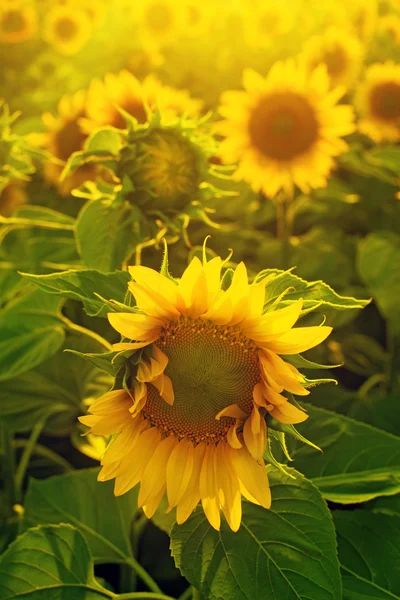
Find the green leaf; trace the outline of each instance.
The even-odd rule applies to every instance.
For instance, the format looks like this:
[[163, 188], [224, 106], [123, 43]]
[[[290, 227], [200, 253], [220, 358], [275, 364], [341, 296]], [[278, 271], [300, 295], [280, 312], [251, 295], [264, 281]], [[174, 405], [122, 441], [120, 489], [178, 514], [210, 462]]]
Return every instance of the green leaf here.
[[98, 469], [83, 469], [69, 474], [52, 477], [42, 481], [31, 479], [26, 497], [23, 528], [27, 529], [33, 525], [64, 522], [72, 524], [85, 536], [94, 559], [95, 563], [124, 562], [127, 556], [131, 556], [130, 537], [130, 531], [132, 519], [137, 509], [137, 492], [135, 488], [119, 498], [113, 495], [113, 482], [98, 483], [97, 479]]
[[70, 525], [63, 524], [56, 526], [38, 527], [29, 530], [14, 541], [0, 559], [0, 597], [4, 600], [16, 600], [20, 598], [28, 600], [99, 600], [116, 596], [103, 588], [94, 580], [93, 563], [88, 546], [82, 534]]
[[78, 217], [76, 224], [76, 238], [79, 252], [86, 267], [96, 269], [103, 272], [108, 272], [120, 269], [124, 261], [132, 251], [132, 224], [129, 217], [131, 212], [129, 205], [115, 206], [103, 200], [94, 200], [85, 204]]
[[361, 277], [367, 285], [373, 295], [382, 314], [394, 323], [398, 321], [400, 289], [400, 236], [390, 232], [384, 232], [382, 233], [372, 233], [368, 235], [360, 241], [358, 251], [358, 269]]
[[367, 152], [365, 155], [369, 163], [376, 166], [392, 171], [394, 175], [398, 178], [399, 176], [400, 152], [400, 148], [398, 146], [390, 145], [385, 146], [377, 146]]
[[[110, 381], [104, 380], [104, 375], [89, 363], [70, 353], [64, 353], [62, 347], [55, 355], [35, 368], [1, 384], [0, 389], [0, 418], [11, 430], [19, 432], [30, 431], [34, 424], [49, 415], [46, 424], [46, 432], [52, 435], [58, 434], [64, 435], [69, 433], [79, 414], [83, 414], [86, 410], [83, 403], [85, 398], [105, 392], [111, 385]], [[85, 339], [72, 336], [66, 339], [64, 348], [71, 348], [82, 351], [89, 350], [93, 348]]]
[[315, 484], [326, 499], [344, 504], [364, 502], [381, 495], [392, 495], [400, 492], [400, 438], [350, 418], [307, 404], [306, 408], [310, 418], [305, 422], [296, 426], [302, 435], [322, 448], [323, 455], [308, 446], [297, 444], [293, 447], [289, 445], [290, 454], [294, 459], [293, 465]]
[[182, 525], [174, 525], [171, 534], [171, 549], [176, 562], [184, 576], [210, 600], [264, 600], [268, 598], [291, 600], [339, 600], [341, 596], [341, 586], [334, 531], [330, 515], [325, 503], [314, 486], [294, 470], [295, 480], [273, 470], [270, 474], [272, 498], [272, 510], [267, 510], [250, 503], [244, 502], [242, 523], [238, 532], [232, 532], [224, 521], [218, 533], [211, 527], [200, 508]]
[[60, 310], [63, 300], [50, 297], [39, 290], [33, 290], [13, 300], [0, 313], [0, 381], [5, 381], [30, 370], [56, 353], [64, 341], [64, 330], [60, 317]]
[[120, 150], [122, 146], [122, 140], [121, 131], [110, 127], [104, 127], [93, 132], [88, 138], [85, 143], [84, 149], [85, 153], [101, 151], [105, 151], [114, 156], [118, 156]]
[[335, 511], [333, 515], [337, 533], [339, 557], [342, 571], [343, 595], [343, 600], [397, 600], [400, 596], [400, 517], [376, 514], [361, 510], [348, 512], [342, 511]]
[[82, 301], [86, 312], [90, 316], [104, 317], [108, 314], [109, 310], [101, 299], [96, 294], [123, 303], [125, 298], [130, 277], [128, 271], [117, 271], [113, 273], [103, 273], [93, 270], [81, 270], [77, 271], [72, 270], [59, 273], [55, 273], [44, 275], [34, 275], [26, 273], [23, 275], [44, 291], [50, 294], [54, 294], [73, 299]]
[[304, 301], [303, 310], [313, 310], [321, 307], [322, 312], [327, 307], [337, 310], [358, 309], [363, 308], [371, 301], [367, 299], [356, 299], [352, 297], [341, 296], [334, 291], [331, 287], [322, 281], [307, 282], [289, 271], [284, 271], [276, 269], [266, 269], [258, 275], [257, 280], [268, 275], [275, 275], [271, 279], [266, 287], [265, 305], [268, 310], [275, 301], [278, 301], [279, 307], [283, 307], [302, 297]]
[[400, 518], [400, 494], [396, 494], [398, 495], [386, 497], [381, 497], [371, 501], [365, 507], [375, 512], [382, 513], [391, 516], [396, 516]]

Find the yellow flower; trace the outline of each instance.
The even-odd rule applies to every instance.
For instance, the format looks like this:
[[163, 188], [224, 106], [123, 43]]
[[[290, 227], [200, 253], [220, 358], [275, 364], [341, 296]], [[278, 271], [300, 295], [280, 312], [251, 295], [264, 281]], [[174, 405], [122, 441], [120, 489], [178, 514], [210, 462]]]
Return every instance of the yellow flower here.
[[25, 3], [3, 1], [0, 7], [0, 43], [10, 44], [25, 41], [32, 38], [37, 31], [37, 14], [33, 6]]
[[225, 137], [220, 146], [220, 155], [225, 163], [240, 162], [235, 174], [235, 179], [248, 181], [255, 191], [263, 191], [268, 197], [273, 197], [281, 190], [291, 195], [296, 184], [305, 194], [312, 188], [325, 187], [328, 176], [335, 164], [334, 157], [347, 150], [347, 144], [341, 137], [354, 131], [353, 112], [350, 106], [336, 104], [344, 91], [340, 88], [329, 91], [329, 79], [325, 67], [321, 64], [309, 74], [303, 62], [296, 65], [293, 60], [275, 63], [266, 79], [252, 70], [245, 70], [243, 80], [245, 91], [231, 91], [223, 93], [220, 113], [227, 119], [217, 124], [217, 131]]
[[270, 47], [278, 37], [288, 33], [292, 29], [294, 18], [294, 13], [283, 4], [281, 0], [272, 0], [266, 3], [256, 4], [253, 10], [246, 10], [244, 17], [244, 33], [246, 42], [251, 46], [262, 47]]
[[137, 12], [138, 30], [145, 46], [152, 46], [158, 48], [165, 46], [176, 39], [177, 35], [183, 31], [183, 22], [182, 3], [171, 0], [144, 0], [136, 5]]
[[83, 144], [87, 136], [80, 128], [79, 121], [85, 113], [85, 105], [86, 93], [81, 90], [72, 95], [64, 95], [59, 102], [57, 116], [47, 113], [43, 113], [42, 118], [47, 130], [44, 144], [51, 154], [59, 160], [59, 164], [48, 162], [44, 164], [44, 173], [46, 180], [55, 185], [62, 195], [68, 195], [72, 189], [79, 186], [85, 181], [93, 178], [95, 167], [91, 165], [85, 165], [79, 168], [71, 175], [61, 182], [58, 180], [63, 169], [63, 165], [74, 152], [82, 150]]
[[354, 82], [360, 70], [364, 52], [363, 46], [359, 39], [345, 30], [333, 26], [327, 29], [322, 35], [314, 36], [305, 44], [302, 56], [306, 63], [310, 71], [320, 64], [325, 64], [332, 86], [343, 85], [347, 87], [351, 86]]
[[175, 119], [178, 114], [185, 114], [193, 117], [198, 115], [202, 107], [202, 102], [196, 99], [192, 99], [186, 90], [177, 90], [161, 84], [154, 76], [150, 75], [141, 83], [133, 74], [126, 70], [122, 70], [119, 74], [106, 74], [103, 81], [96, 79], [92, 81], [88, 91], [86, 112], [88, 117], [81, 122], [85, 131], [89, 132], [101, 126], [108, 125], [122, 129], [126, 129], [126, 120], [117, 108], [119, 107], [136, 119], [138, 123], [143, 124], [148, 120], [148, 111], [157, 108], [161, 110], [164, 117]]
[[61, 54], [69, 56], [77, 53], [86, 44], [90, 37], [92, 32], [92, 26], [89, 18], [85, 11], [77, 8], [77, 7], [66, 3], [64, 6], [60, 5], [54, 7], [45, 14], [43, 37], [52, 47]]
[[216, 7], [214, 4], [207, 1], [202, 2], [198, 2], [198, 0], [182, 0], [182, 32], [185, 36], [195, 38], [206, 34], [210, 30]]
[[378, 14], [378, 9], [377, 0], [349, 0], [346, 2], [333, 2], [330, 6], [327, 13], [327, 24], [333, 23], [340, 27], [349, 29], [364, 43], [370, 41], [376, 29]]
[[400, 65], [389, 61], [388, 62], [372, 64], [366, 71], [364, 80], [357, 90], [355, 101], [356, 106], [360, 114], [360, 118], [358, 126], [360, 131], [378, 142], [386, 140], [391, 141], [400, 141]]
[[137, 313], [109, 313], [110, 324], [127, 339], [132, 341], [115, 345], [116, 350], [141, 350], [141, 359], [129, 391], [113, 390], [94, 402], [89, 410], [90, 415], [79, 418], [96, 435], [118, 434], [103, 456], [99, 481], [115, 479], [115, 495], [123, 494], [140, 482], [138, 502], [148, 517], [152, 517], [165, 492], [171, 509], [176, 507], [177, 523], [183, 523], [200, 502], [211, 525], [219, 530], [221, 509], [231, 529], [237, 531], [241, 521], [241, 496], [266, 508], [270, 507], [271, 497], [263, 458], [267, 433], [265, 417], [267, 413], [280, 422], [292, 424], [304, 421], [308, 415], [287, 400], [284, 390], [301, 395], [308, 394], [303, 376], [280, 356], [300, 353], [321, 343], [332, 329], [324, 326], [292, 328], [301, 314], [302, 299], [285, 308], [263, 313], [267, 277], [249, 285], [246, 268], [242, 262], [237, 267], [227, 290], [221, 290], [222, 259], [217, 257], [202, 264], [197, 257], [192, 260], [179, 282], [143, 266], [130, 267], [129, 291], [136, 297]]
[[28, 203], [28, 197], [25, 191], [20, 182], [15, 181], [11, 181], [2, 189], [0, 189], [0, 215], [7, 217], [11, 215], [14, 211], [18, 207]]
[[390, 38], [396, 45], [400, 45], [400, 17], [396, 15], [392, 14], [388, 14], [381, 18], [378, 23], [378, 27], [379, 31]]

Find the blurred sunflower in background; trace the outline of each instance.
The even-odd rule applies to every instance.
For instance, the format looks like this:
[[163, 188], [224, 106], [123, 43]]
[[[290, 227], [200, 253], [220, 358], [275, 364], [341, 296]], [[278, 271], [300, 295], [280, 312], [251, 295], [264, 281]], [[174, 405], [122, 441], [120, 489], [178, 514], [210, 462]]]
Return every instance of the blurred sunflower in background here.
[[163, 113], [165, 119], [171, 118], [175, 119], [178, 114], [186, 114], [190, 116], [198, 116], [203, 104], [200, 100], [192, 99], [186, 90], [176, 90], [168, 86], [163, 86], [154, 75], [149, 75], [141, 82], [131, 73], [125, 69], [117, 74], [110, 73], [105, 75], [104, 80], [96, 79], [92, 81], [87, 94], [86, 117], [80, 121], [83, 128], [87, 133], [100, 126], [109, 125], [121, 129], [126, 129], [126, 120], [119, 108], [132, 117], [141, 125], [148, 120], [148, 112], [158, 107]]
[[397, 45], [400, 45], [400, 17], [393, 14], [389, 14], [384, 16], [379, 20], [378, 27], [379, 32], [389, 37], [389, 39]]
[[364, 53], [364, 46], [357, 37], [345, 30], [333, 26], [327, 28], [322, 35], [314, 36], [307, 41], [304, 46], [302, 56], [310, 71], [320, 64], [325, 64], [332, 86], [344, 85], [347, 89], [354, 83], [360, 71]]
[[3, 0], [0, 6], [0, 43], [8, 44], [12, 44], [28, 40], [35, 36], [38, 28], [37, 15], [34, 5], [30, 2], [21, 2], [9, 0]]
[[360, 132], [367, 135], [377, 142], [388, 141], [400, 141], [400, 65], [390, 61], [372, 64], [366, 71], [364, 79], [357, 90], [355, 102], [360, 115], [358, 126]]
[[330, 89], [330, 83], [325, 65], [320, 65], [309, 73], [304, 63], [296, 63], [292, 60], [275, 63], [266, 78], [247, 68], [242, 81], [246, 91], [228, 91], [222, 94], [219, 112], [225, 119], [216, 125], [216, 131], [225, 137], [220, 146], [220, 154], [223, 161], [228, 164], [240, 161], [235, 174], [236, 179], [248, 181], [255, 191], [260, 191], [272, 198], [281, 190], [292, 196], [295, 186], [306, 193], [312, 188], [325, 187], [328, 177], [335, 164], [334, 158], [347, 150], [348, 146], [342, 137], [354, 132], [353, 109], [347, 105], [339, 105], [338, 101], [343, 94], [343, 88]]
[[246, 14], [244, 21], [244, 34], [246, 42], [251, 46], [254, 46], [267, 48], [271, 46], [278, 37], [288, 33], [294, 25], [294, 12], [287, 10], [282, 10], [282, 1], [272, 0], [267, 3], [257, 3], [251, 12]]
[[184, 14], [182, 8], [182, 2], [176, 2], [173, 0], [147, 0], [146, 2], [142, 2], [135, 5], [135, 16], [140, 25], [140, 33], [144, 46], [161, 48], [170, 44], [178, 35], [182, 33], [184, 26]]
[[44, 163], [44, 174], [47, 181], [56, 186], [62, 195], [68, 195], [73, 188], [77, 187], [85, 181], [92, 178], [95, 172], [95, 167], [91, 165], [83, 165], [64, 180], [60, 181], [60, 176], [64, 165], [72, 153], [82, 150], [83, 145], [87, 136], [82, 130], [79, 124], [80, 120], [85, 113], [86, 99], [86, 92], [81, 90], [72, 95], [64, 95], [59, 102], [56, 116], [50, 113], [43, 113], [42, 119], [47, 131], [44, 137], [44, 144], [46, 148], [59, 162], [49, 162]]
[[78, 8], [75, 4], [68, 3], [54, 6], [47, 11], [44, 18], [43, 27], [43, 39], [51, 45], [55, 51], [67, 56], [73, 55], [80, 51], [90, 38], [92, 33], [92, 24], [86, 11]]
[[316, 346], [329, 335], [331, 328], [325, 326], [293, 328], [303, 307], [300, 299], [288, 307], [263, 314], [267, 276], [249, 286], [246, 266], [241, 262], [237, 267], [227, 290], [221, 290], [222, 259], [216, 257], [207, 262], [194, 257], [178, 282], [147, 267], [131, 267], [129, 289], [136, 299], [137, 313], [109, 313], [109, 320], [112, 326], [128, 340], [114, 346], [116, 350], [142, 350], [136, 376], [129, 381], [129, 389], [113, 390], [94, 402], [89, 409], [90, 415], [79, 418], [96, 435], [118, 434], [103, 456], [99, 481], [115, 479], [115, 495], [121, 495], [140, 482], [138, 502], [148, 517], [152, 517], [166, 491], [170, 509], [176, 507], [177, 523], [185, 522], [200, 501], [211, 525], [218, 530], [222, 511], [231, 529], [237, 532], [241, 521], [241, 495], [251, 502], [269, 509], [271, 498], [263, 456], [266, 447], [267, 429], [264, 417], [268, 414], [282, 423], [301, 423], [307, 418], [306, 413], [290, 403], [282, 392], [286, 391], [307, 396], [306, 381], [297, 369], [279, 356], [295, 354]]

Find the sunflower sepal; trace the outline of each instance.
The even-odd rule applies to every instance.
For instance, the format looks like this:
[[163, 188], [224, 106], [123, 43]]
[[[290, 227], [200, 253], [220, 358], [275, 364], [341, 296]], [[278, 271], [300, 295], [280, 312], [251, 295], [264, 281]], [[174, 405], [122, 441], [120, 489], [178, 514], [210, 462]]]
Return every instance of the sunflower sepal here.
[[289, 435], [300, 441], [305, 444], [323, 453], [322, 449], [306, 438], [298, 432], [294, 425], [290, 424], [285, 424], [278, 421], [271, 416], [267, 413], [264, 418], [265, 418], [267, 424], [267, 428], [275, 430]]
[[281, 355], [282, 359], [291, 364], [298, 369], [311, 369], [316, 370], [325, 369], [330, 369], [337, 368], [342, 366], [342, 364], [328, 365], [320, 364], [309, 360], [304, 357], [300, 354], [294, 354], [292, 355]]
[[263, 458], [268, 464], [273, 466], [285, 475], [291, 478], [295, 479], [295, 477], [286, 469], [285, 465], [281, 463], [275, 458], [273, 454], [271, 440], [268, 435], [266, 446], [264, 453]]

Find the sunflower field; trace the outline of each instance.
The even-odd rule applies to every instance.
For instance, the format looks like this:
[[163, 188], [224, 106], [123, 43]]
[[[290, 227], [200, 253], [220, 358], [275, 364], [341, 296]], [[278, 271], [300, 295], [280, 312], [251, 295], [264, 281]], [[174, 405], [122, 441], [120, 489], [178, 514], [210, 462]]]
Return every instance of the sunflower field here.
[[400, 0], [200, 0], [0, 0], [0, 600], [400, 600]]

